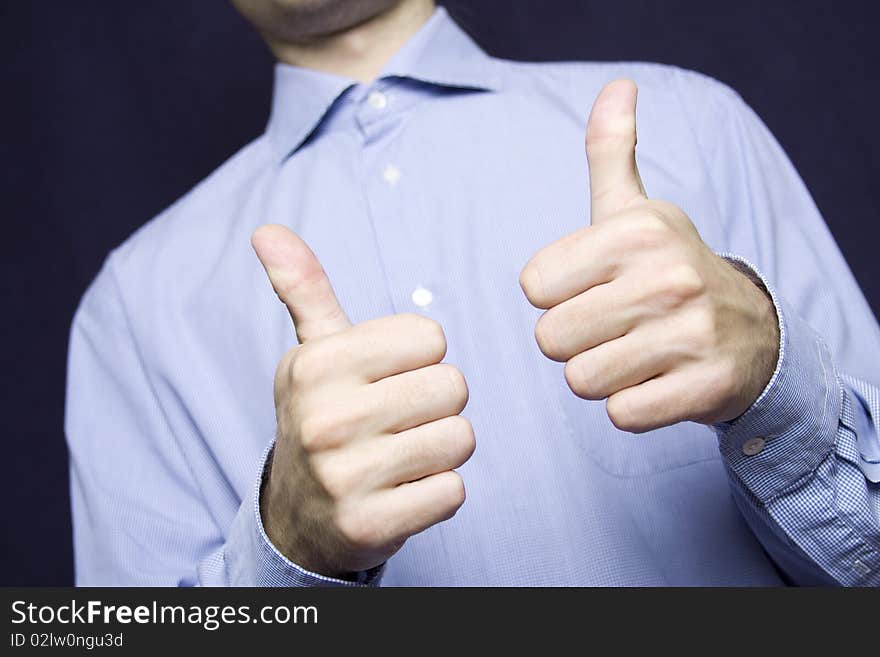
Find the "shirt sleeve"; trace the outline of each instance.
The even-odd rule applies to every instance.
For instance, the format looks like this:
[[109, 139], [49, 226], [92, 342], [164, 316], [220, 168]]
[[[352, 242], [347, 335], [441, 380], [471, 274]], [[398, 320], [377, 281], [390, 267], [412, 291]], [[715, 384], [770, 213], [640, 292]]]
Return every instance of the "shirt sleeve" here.
[[[715, 425], [721, 452], [737, 490], [735, 496], [748, 521], [792, 579], [803, 583], [880, 584], [880, 553], [876, 547], [880, 521], [880, 492], [877, 465], [866, 447], [878, 445], [878, 391], [870, 385], [850, 379], [836, 372], [831, 354], [821, 338], [790, 308], [785, 306], [765, 280], [747, 261], [726, 255], [742, 269], [748, 268], [767, 290], [773, 300], [780, 326], [780, 349], [776, 367], [770, 381], [754, 404], [735, 421]], [[775, 523], [776, 534], [769, 534], [760, 524]], [[779, 554], [787, 547], [789, 554]]]
[[725, 248], [742, 256], [728, 258], [757, 276], [772, 296], [780, 324], [780, 353], [771, 381], [750, 409], [735, 421], [715, 426], [734, 497], [749, 525], [790, 581], [802, 584], [880, 585], [880, 402], [880, 329], [814, 202], [785, 153], [754, 112], [733, 92], [720, 85], [714, 106], [718, 120], [706, 136], [707, 167], [717, 199], [718, 220], [725, 234]]
[[244, 498], [234, 519], [226, 525], [216, 517], [217, 501], [205, 495], [190, 470], [147, 375], [113, 271], [112, 255], [85, 295], [75, 315], [70, 337], [65, 428], [69, 448], [76, 584], [82, 586], [150, 585], [155, 586], [335, 586], [378, 585], [383, 569], [369, 570], [354, 581], [337, 580], [304, 570], [286, 559], [270, 542], [260, 520], [259, 499], [263, 469], [271, 444], [260, 463], [251, 492]]

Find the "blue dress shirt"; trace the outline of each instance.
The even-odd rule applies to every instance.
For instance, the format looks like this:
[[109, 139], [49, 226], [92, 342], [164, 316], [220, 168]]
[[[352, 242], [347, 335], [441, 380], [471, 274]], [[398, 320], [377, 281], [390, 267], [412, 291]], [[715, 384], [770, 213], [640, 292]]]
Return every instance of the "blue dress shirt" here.
[[[731, 89], [700, 74], [648, 63], [517, 63], [488, 57], [439, 9], [371, 84], [278, 64], [271, 116], [266, 132], [113, 252], [82, 301], [72, 327], [66, 423], [71, 462], [77, 584], [212, 585], [774, 585], [782, 583], [880, 584], [880, 329], [800, 178], [765, 126]], [[344, 308], [355, 322], [399, 312], [422, 312], [443, 324], [450, 345], [446, 360], [464, 371], [471, 392], [467, 415], [477, 435], [477, 452], [460, 470], [468, 490], [468, 501], [455, 517], [412, 538], [385, 566], [347, 583], [307, 572], [280, 554], [264, 534], [257, 506], [261, 473], [275, 430], [272, 373], [296, 336], [249, 244], [250, 233], [268, 221], [286, 224], [304, 238], [324, 264]], [[774, 377], [755, 404], [737, 422], [711, 427], [685, 423], [636, 436], [619, 431], [608, 420], [603, 403], [578, 400], [565, 385], [561, 365], [542, 356], [532, 335], [539, 312], [528, 304], [518, 285], [518, 273], [535, 251], [589, 222], [588, 175], [583, 149], [586, 117], [603, 82], [629, 76], [640, 84], [638, 161], [649, 194], [678, 204], [695, 222], [706, 244], [764, 282], [776, 303], [783, 340]]]

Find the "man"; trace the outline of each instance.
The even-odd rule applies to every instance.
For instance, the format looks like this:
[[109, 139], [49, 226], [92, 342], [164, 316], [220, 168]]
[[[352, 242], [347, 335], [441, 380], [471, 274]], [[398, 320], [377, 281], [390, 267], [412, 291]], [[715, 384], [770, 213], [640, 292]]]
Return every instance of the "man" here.
[[[650, 64], [524, 64], [491, 59], [429, 0], [236, 0], [280, 60], [267, 132], [114, 252], [82, 301], [72, 329], [67, 424], [71, 458], [78, 584], [241, 585], [743, 585], [880, 583], [879, 328], [800, 179], [766, 128], [731, 90], [698, 74]], [[636, 87], [639, 83], [638, 163], [636, 167]]]

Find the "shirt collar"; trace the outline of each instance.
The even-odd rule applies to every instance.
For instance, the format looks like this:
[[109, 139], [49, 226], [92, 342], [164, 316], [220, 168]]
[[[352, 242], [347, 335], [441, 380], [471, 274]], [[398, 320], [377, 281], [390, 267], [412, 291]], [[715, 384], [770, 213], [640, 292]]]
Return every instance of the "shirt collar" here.
[[[404, 77], [436, 85], [465, 89], [490, 91], [499, 89], [500, 81], [495, 63], [449, 16], [444, 7], [438, 7], [430, 18], [386, 65], [377, 78]], [[266, 132], [277, 161], [281, 162], [300, 146], [313, 131], [336, 100], [348, 89], [359, 83], [353, 79], [279, 63], [275, 66], [275, 75], [271, 114]]]

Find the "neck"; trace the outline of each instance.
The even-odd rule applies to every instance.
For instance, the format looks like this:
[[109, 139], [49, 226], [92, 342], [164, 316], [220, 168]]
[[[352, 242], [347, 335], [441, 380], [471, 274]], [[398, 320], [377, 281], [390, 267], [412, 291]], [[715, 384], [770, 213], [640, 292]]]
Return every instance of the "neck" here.
[[368, 82], [376, 78], [385, 65], [404, 44], [430, 17], [434, 10], [434, 0], [403, 0], [387, 10], [369, 18], [356, 25], [336, 33], [309, 38], [295, 43], [269, 39], [269, 46], [280, 62]]

